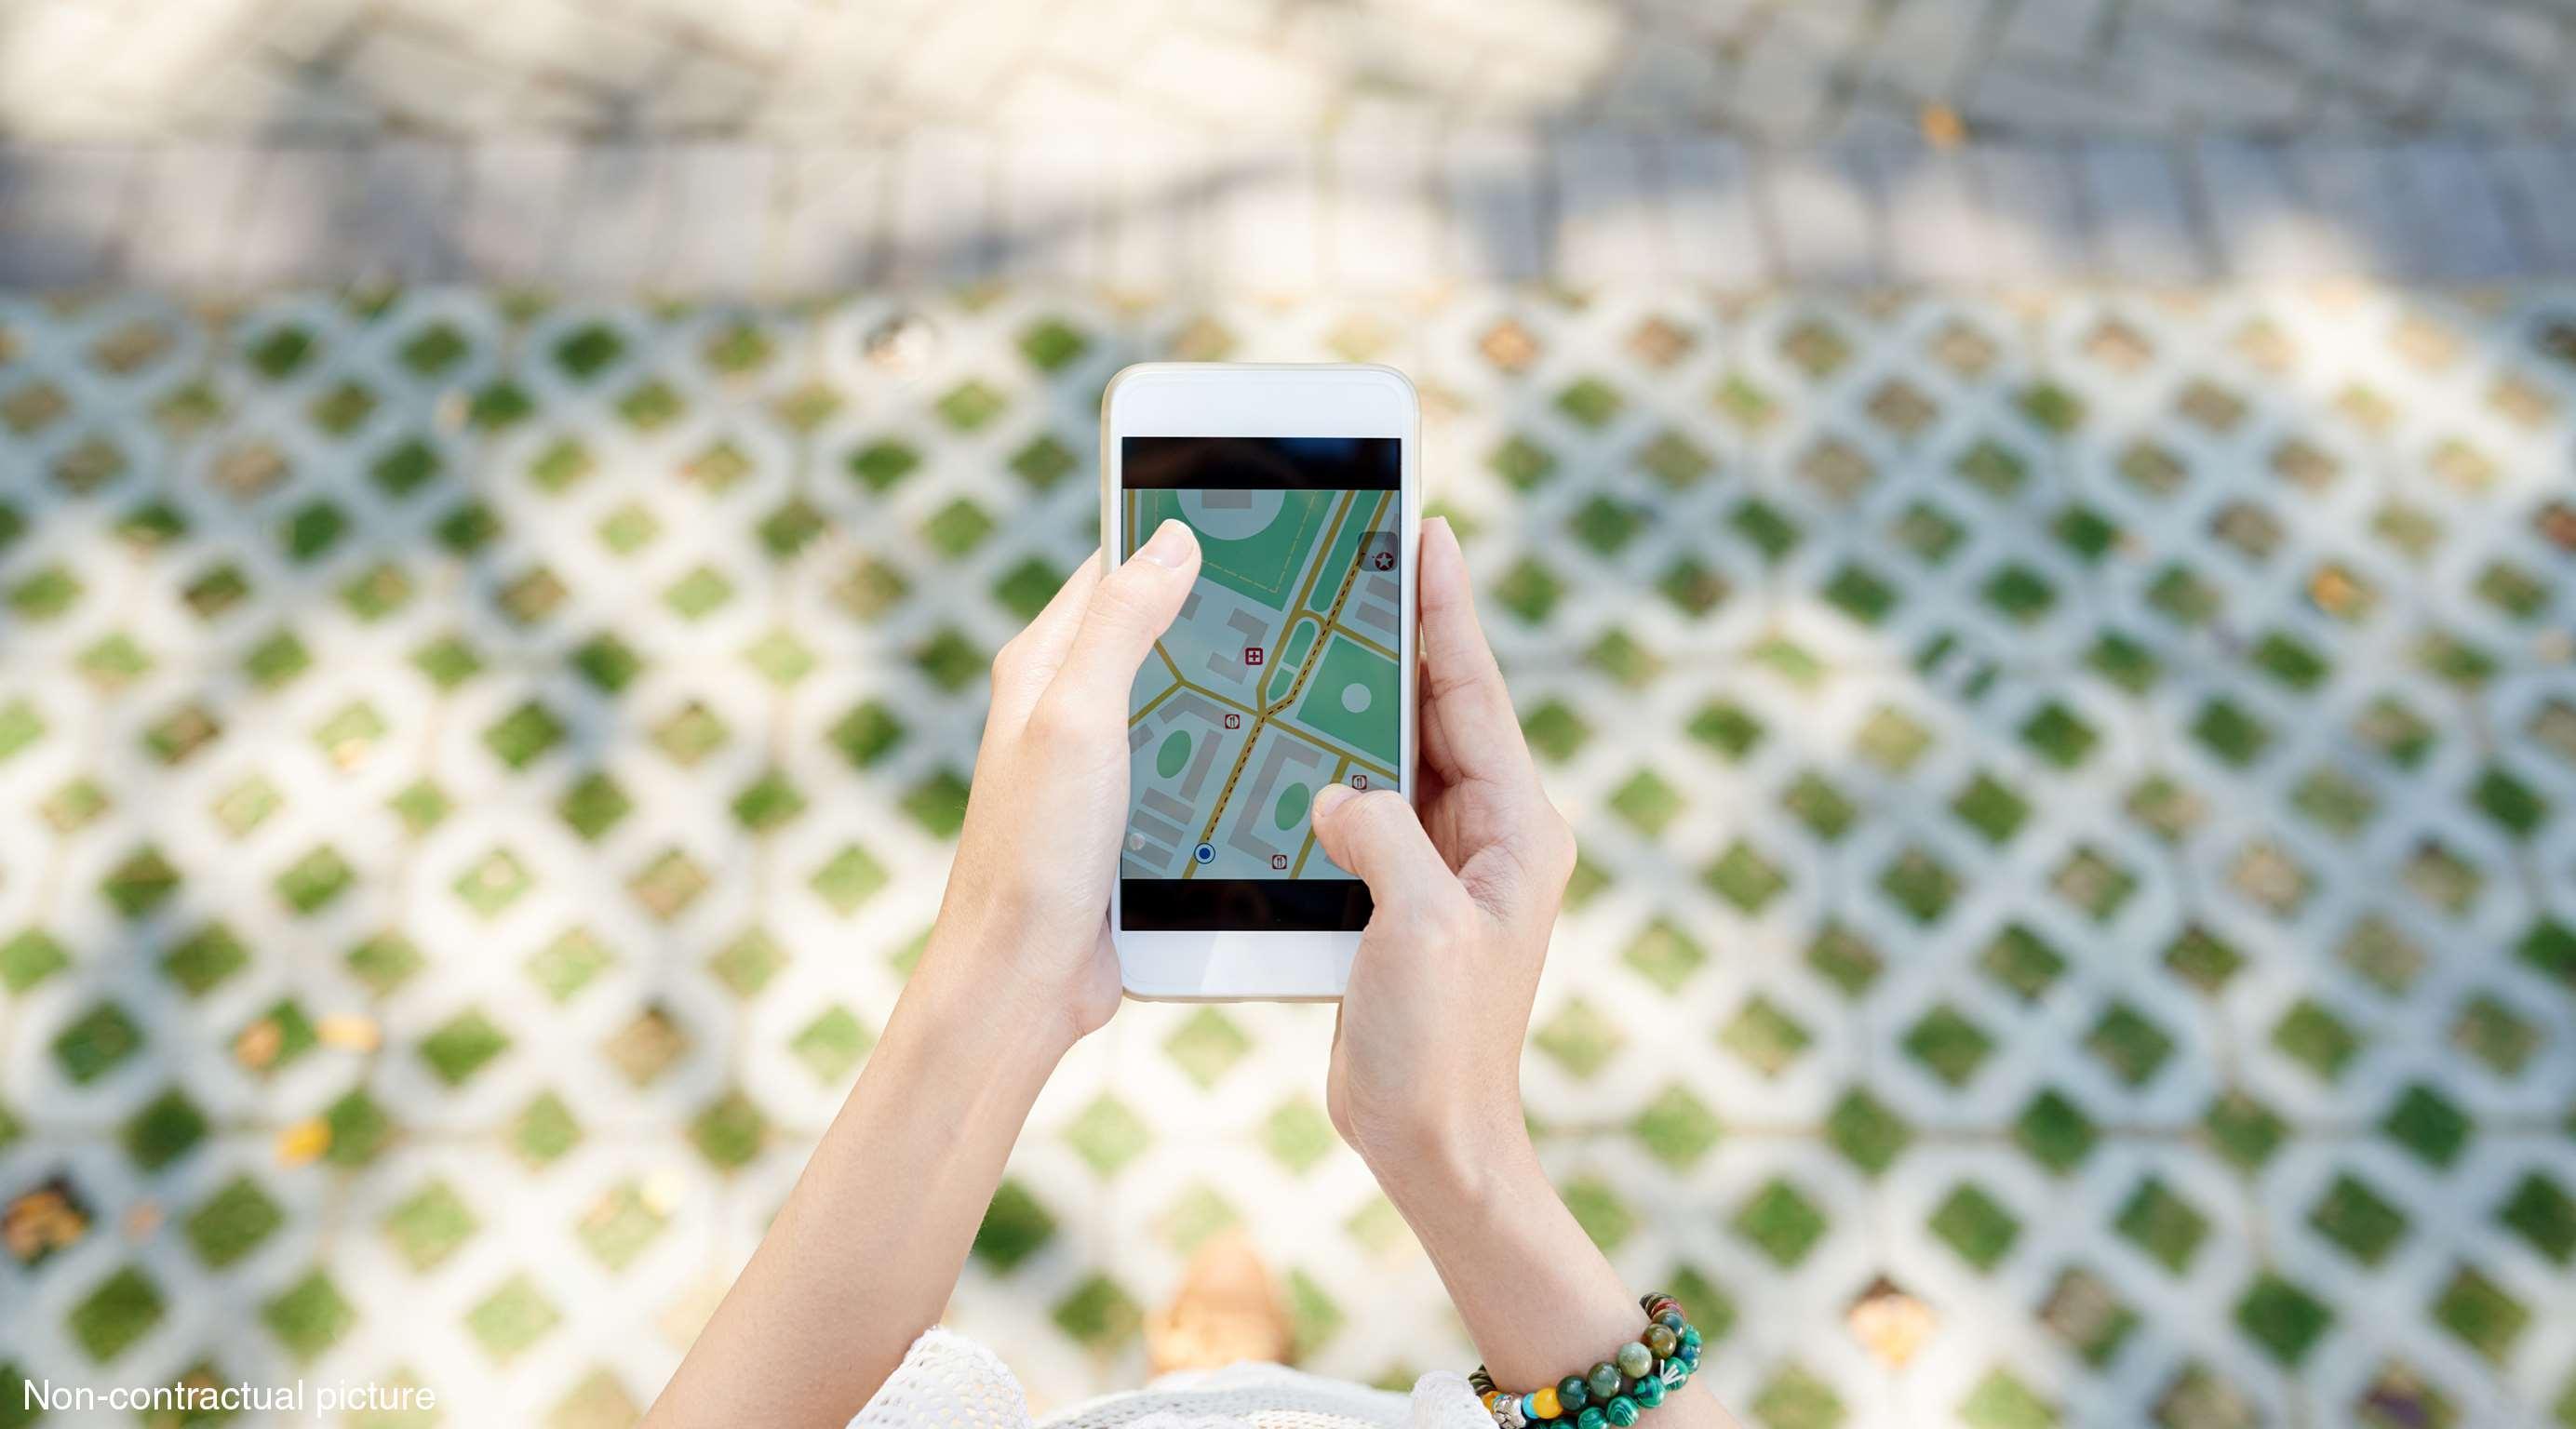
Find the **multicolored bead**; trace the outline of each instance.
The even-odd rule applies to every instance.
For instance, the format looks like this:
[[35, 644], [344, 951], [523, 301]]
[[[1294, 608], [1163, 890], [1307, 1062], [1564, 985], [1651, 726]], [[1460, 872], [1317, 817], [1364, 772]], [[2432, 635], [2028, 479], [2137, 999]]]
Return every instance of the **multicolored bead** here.
[[1629, 1429], [1645, 1411], [1659, 1406], [1697, 1370], [1703, 1338], [1671, 1296], [1657, 1293], [1639, 1297], [1649, 1324], [1637, 1339], [1620, 1346], [1610, 1359], [1595, 1364], [1588, 1372], [1567, 1376], [1554, 1385], [1519, 1394], [1500, 1392], [1484, 1366], [1478, 1366], [1468, 1381], [1501, 1429], [1547, 1429], [1561, 1425], [1576, 1429]]
[[1621, 1346], [1615, 1354], [1614, 1361], [1621, 1373], [1631, 1378], [1642, 1377], [1652, 1370], [1656, 1357], [1643, 1342], [1632, 1341]]

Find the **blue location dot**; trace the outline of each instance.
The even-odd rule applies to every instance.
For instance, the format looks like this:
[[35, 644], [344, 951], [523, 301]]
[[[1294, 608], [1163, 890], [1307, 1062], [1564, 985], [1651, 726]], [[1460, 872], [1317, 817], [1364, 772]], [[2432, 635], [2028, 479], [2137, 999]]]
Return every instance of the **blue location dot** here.
[[1201, 842], [1193, 851], [1194, 860], [1201, 865], [1212, 863], [1216, 851], [1211, 843]]

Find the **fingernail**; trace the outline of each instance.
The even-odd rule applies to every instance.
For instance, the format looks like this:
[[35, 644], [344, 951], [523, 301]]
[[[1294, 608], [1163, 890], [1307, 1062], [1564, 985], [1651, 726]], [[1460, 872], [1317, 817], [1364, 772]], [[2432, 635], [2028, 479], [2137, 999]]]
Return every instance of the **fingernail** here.
[[1357, 797], [1356, 792], [1341, 783], [1328, 784], [1316, 793], [1311, 802], [1310, 821], [1326, 817], [1334, 810], [1352, 798]]
[[1137, 553], [1140, 558], [1166, 568], [1177, 568], [1182, 565], [1196, 544], [1194, 535], [1185, 524], [1175, 519], [1165, 519], [1157, 529], [1153, 536]]

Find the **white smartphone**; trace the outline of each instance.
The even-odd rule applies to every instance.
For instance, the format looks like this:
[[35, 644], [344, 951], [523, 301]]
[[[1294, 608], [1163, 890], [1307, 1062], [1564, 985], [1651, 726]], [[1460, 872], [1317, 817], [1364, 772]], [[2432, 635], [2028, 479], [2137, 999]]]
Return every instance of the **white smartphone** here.
[[1335, 781], [1360, 789], [1411, 789], [1415, 742], [1418, 399], [1408, 379], [1387, 366], [1155, 363], [1123, 369], [1103, 396], [1102, 547], [1111, 565], [1129, 557], [1168, 518], [1188, 523], [1203, 549], [1200, 574], [1176, 621], [1140, 670], [1130, 699], [1130, 804], [1109, 917], [1128, 995], [1167, 1000], [1338, 999], [1372, 907], [1370, 891], [1317, 846], [1307, 815], [1315, 790]]

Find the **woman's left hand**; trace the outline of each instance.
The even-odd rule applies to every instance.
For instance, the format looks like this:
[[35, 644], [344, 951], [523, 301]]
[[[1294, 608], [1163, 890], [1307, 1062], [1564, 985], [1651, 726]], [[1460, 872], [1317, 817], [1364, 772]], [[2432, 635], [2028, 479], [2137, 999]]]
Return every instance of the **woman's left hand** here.
[[1066, 1045], [1104, 1024], [1118, 1005], [1121, 984], [1105, 917], [1128, 811], [1127, 713], [1136, 672], [1178, 613], [1200, 569], [1199, 543], [1182, 523], [1167, 520], [1135, 555], [1104, 575], [1098, 554], [1076, 571], [1032, 623], [998, 652], [992, 668], [992, 698], [958, 851], [936, 926], [916, 981], [1013, 1013], [1012, 1024]]
[[1127, 813], [1127, 711], [1134, 675], [1184, 603], [1201, 563], [1194, 536], [1168, 521], [1136, 556], [1104, 576], [1097, 556], [1075, 573], [1041, 614], [995, 658], [992, 699], [957, 855], [931, 942], [851, 1093], [751, 1260], [648, 1415], [654, 1429], [845, 1424], [895, 1370], [907, 1347], [941, 1312], [1032, 1104], [1064, 1051], [1114, 1012], [1121, 986], [1105, 918]]

